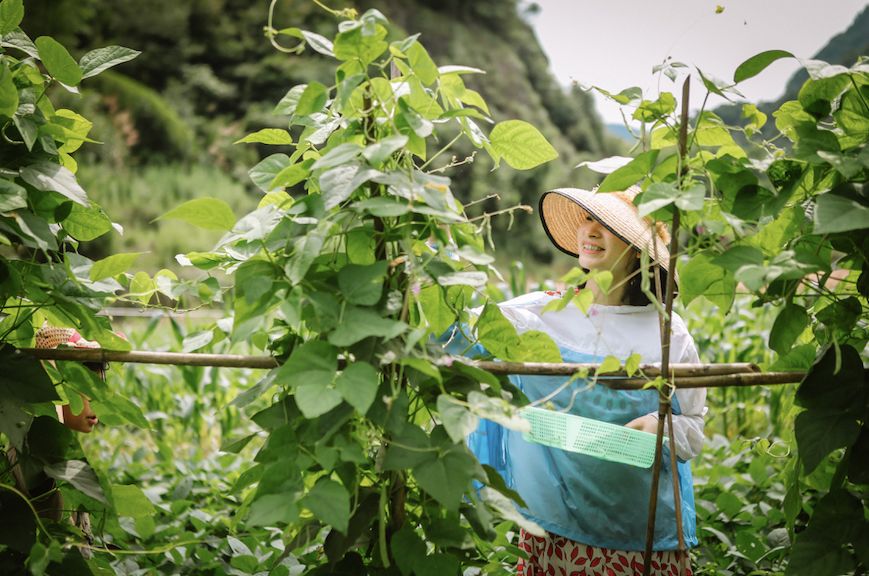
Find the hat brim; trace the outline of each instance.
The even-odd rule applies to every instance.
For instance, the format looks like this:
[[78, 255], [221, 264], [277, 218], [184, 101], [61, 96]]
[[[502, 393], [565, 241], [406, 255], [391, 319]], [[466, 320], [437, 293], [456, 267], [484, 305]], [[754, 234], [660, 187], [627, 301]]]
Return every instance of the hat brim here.
[[669, 251], [665, 244], [654, 232], [651, 223], [639, 217], [636, 211], [615, 195], [572, 188], [550, 190], [542, 195], [539, 202], [539, 212], [544, 230], [555, 246], [561, 251], [575, 258], [578, 257], [576, 232], [586, 215], [590, 215], [610, 232], [624, 242], [640, 252], [647, 252], [652, 260], [664, 270], [669, 272]]

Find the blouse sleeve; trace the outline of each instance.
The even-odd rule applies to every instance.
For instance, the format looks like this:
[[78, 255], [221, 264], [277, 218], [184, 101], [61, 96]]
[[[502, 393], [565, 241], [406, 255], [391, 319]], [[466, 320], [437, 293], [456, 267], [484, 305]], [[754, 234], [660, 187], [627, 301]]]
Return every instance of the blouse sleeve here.
[[[677, 389], [676, 394], [681, 414], [673, 414], [673, 435], [675, 443], [677, 457], [683, 460], [689, 460], [699, 455], [704, 443], [704, 426], [707, 409], [705, 405], [706, 397], [706, 388], [686, 389]], [[699, 363], [699, 357], [693, 339], [688, 333], [683, 321], [677, 315], [674, 319], [671, 341], [674, 362], [685, 363]], [[657, 417], [657, 412], [652, 412], [653, 416]]]

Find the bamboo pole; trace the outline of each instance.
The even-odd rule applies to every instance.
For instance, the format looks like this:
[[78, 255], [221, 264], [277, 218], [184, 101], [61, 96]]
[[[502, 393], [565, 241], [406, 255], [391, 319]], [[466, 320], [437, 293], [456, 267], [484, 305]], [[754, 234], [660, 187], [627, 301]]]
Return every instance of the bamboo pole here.
[[107, 350], [96, 348], [92, 349], [80, 348], [55, 348], [51, 349], [33, 348], [22, 348], [18, 350], [41, 360], [68, 360], [86, 362], [112, 362], [194, 366], [225, 367], [265, 369], [275, 368], [280, 365], [276, 358], [269, 356], [258, 356], [223, 354], [138, 351], [123, 352]]
[[[469, 361], [465, 358], [454, 357], [453, 360], [464, 362], [497, 374], [550, 375], [560, 375], [571, 376], [584, 370], [588, 370], [588, 376], [596, 375], [599, 364], [595, 363], [547, 363], [484, 361]], [[670, 365], [670, 373], [678, 377], [695, 377], [728, 374], [759, 373], [760, 369], [756, 364], [744, 363], [699, 364], [677, 363]], [[662, 375], [661, 368], [658, 364], [641, 364], [636, 373], [651, 377], [656, 377]], [[601, 378], [617, 377], [624, 378], [629, 376], [623, 371], [606, 372]]]
[[[20, 348], [19, 352], [43, 360], [61, 360], [87, 362], [108, 362], [263, 369], [271, 369], [280, 366], [280, 362], [272, 356], [164, 352], [140, 351], [123, 352], [100, 349], [66, 348], [45, 349], [37, 348]], [[736, 387], [798, 383], [805, 376], [805, 372], [759, 372], [756, 365], [745, 363], [730, 363], [726, 364], [672, 364], [671, 368], [676, 377], [675, 388]], [[477, 361], [461, 358], [448, 357], [451, 362], [459, 362], [482, 369], [497, 375], [558, 375], [571, 376], [587, 369], [590, 377], [594, 376], [599, 364], [551, 363], [528, 363]], [[650, 386], [650, 378], [660, 375], [660, 366], [646, 365], [640, 368], [646, 377], [628, 376], [623, 372], [607, 373], [596, 378], [596, 383], [615, 389], [642, 389]]]
[[[643, 576], [650, 576], [652, 550], [653, 546], [660, 474], [662, 465], [662, 456], [665, 421], [670, 420], [672, 410], [670, 397], [662, 388], [659, 392], [659, 402], [655, 457], [653, 462], [645, 546]], [[661, 339], [661, 373], [672, 380], [669, 370], [672, 312], [675, 289], [676, 263], [678, 246], [678, 235], [680, 223], [680, 210], [675, 208], [672, 221], [667, 280], [665, 291], [665, 309]], [[679, 138], [680, 180], [684, 172], [684, 164], [687, 154], [688, 105], [691, 75], [688, 75], [683, 83], [682, 92], [682, 106]], [[681, 509], [677, 506], [675, 510], [677, 527], [679, 574], [682, 574], [683, 559], [686, 551], [682, 530]], [[679, 501], [678, 493], [679, 489], [677, 472], [674, 466], [672, 471], [673, 477], [674, 500], [678, 505]], [[671, 452], [675, 451], [675, 443], [670, 446]], [[658, 293], [660, 299], [660, 289]]]

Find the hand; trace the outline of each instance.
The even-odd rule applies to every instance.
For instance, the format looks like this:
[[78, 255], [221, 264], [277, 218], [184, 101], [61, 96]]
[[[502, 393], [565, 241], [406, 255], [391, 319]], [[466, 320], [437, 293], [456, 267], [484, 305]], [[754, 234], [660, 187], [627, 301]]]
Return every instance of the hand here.
[[633, 429], [656, 434], [658, 426], [658, 420], [655, 416], [649, 415], [645, 415], [628, 422], [625, 426]]

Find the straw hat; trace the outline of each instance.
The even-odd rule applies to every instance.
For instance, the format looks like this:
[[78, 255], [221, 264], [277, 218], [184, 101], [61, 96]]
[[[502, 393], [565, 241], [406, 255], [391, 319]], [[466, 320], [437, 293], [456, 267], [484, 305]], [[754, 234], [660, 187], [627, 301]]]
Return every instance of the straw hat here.
[[76, 348], [99, 348], [100, 344], [85, 339], [73, 328], [58, 327], [50, 325], [46, 322], [35, 334], [36, 348], [40, 348], [49, 349], [64, 345]]
[[663, 223], [654, 223], [651, 219], [640, 217], [637, 208], [633, 203], [634, 197], [641, 191], [639, 187], [633, 186], [622, 192], [603, 193], [573, 188], [562, 188], [549, 191], [543, 194], [539, 203], [539, 212], [544, 229], [555, 246], [563, 252], [578, 258], [577, 241], [577, 230], [587, 214], [589, 214], [620, 239], [642, 252], [647, 252], [651, 260], [669, 272], [669, 251], [667, 246], [670, 240], [670, 235]]

